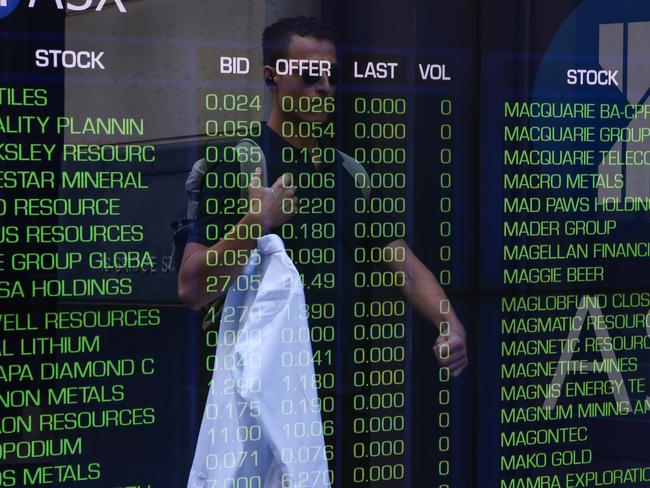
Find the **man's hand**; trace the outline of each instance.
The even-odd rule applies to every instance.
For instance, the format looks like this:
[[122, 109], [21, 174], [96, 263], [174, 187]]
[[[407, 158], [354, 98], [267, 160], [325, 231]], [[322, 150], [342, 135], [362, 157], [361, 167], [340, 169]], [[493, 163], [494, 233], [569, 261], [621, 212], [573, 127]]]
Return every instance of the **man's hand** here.
[[261, 184], [262, 168], [257, 168], [251, 179], [249, 187], [249, 198], [250, 202], [249, 213], [256, 222], [261, 225], [264, 233], [270, 229], [275, 228], [288, 221], [291, 217], [297, 213], [298, 207], [298, 199], [295, 195], [296, 187], [292, 185], [291, 175], [287, 173], [278, 178], [270, 188], [263, 187]]
[[[468, 364], [468, 358], [466, 344], [466, 333], [463, 328], [458, 326], [450, 330], [442, 330], [435, 343], [433, 350], [441, 367], [448, 367], [454, 377], [458, 376]], [[448, 329], [448, 327], [444, 327], [440, 329]]]

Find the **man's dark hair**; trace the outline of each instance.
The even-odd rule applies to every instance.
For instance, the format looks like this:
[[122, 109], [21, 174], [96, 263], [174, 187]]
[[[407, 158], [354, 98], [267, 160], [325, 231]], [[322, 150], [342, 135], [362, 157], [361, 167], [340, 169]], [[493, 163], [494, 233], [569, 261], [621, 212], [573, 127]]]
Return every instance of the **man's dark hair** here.
[[273, 66], [278, 59], [286, 55], [289, 45], [292, 36], [297, 35], [303, 37], [313, 37], [319, 40], [329, 40], [334, 42], [332, 32], [314, 17], [298, 16], [290, 18], [283, 18], [265, 28], [262, 38], [263, 54], [263, 61], [265, 66], [268, 65]]

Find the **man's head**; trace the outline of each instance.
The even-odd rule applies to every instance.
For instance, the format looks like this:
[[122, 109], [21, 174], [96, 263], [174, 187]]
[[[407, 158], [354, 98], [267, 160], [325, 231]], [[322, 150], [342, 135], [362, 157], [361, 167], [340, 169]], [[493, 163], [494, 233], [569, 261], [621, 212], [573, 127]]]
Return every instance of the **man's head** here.
[[313, 18], [300, 17], [282, 19], [266, 28], [263, 35], [264, 80], [273, 93], [274, 109], [280, 111], [282, 119], [292, 121], [324, 121], [333, 109], [333, 98], [337, 73], [335, 45], [332, 36], [328, 29]]

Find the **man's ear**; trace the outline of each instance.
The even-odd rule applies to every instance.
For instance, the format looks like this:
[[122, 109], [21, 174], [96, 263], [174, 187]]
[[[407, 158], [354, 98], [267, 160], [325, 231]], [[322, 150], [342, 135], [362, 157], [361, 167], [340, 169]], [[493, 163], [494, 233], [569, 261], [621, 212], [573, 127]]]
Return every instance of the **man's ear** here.
[[273, 70], [270, 66], [265, 66], [263, 72], [264, 80], [266, 85], [272, 90], [276, 89], [277, 88], [277, 84], [275, 80], [275, 76]]

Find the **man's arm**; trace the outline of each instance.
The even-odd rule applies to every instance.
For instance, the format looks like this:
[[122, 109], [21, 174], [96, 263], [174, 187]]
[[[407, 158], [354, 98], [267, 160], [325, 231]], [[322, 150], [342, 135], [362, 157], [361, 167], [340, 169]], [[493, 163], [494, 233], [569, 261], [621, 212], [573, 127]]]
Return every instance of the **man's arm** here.
[[[186, 244], [178, 276], [178, 290], [179, 298], [188, 306], [193, 309], [198, 309], [206, 305], [225, 293], [232, 279], [238, 275], [248, 259], [248, 252], [255, 247], [255, 238], [239, 239], [235, 236], [250, 236], [254, 235], [257, 223], [254, 215], [246, 214], [237, 224], [228, 235], [210, 247], [198, 243], [192, 242]], [[230, 253], [234, 258], [235, 264], [225, 265], [220, 257]], [[208, 265], [208, 252], [215, 252], [215, 265]], [[209, 276], [214, 276], [216, 281], [209, 283]]]
[[[405, 259], [401, 261], [391, 261], [384, 263], [392, 272], [403, 272], [405, 276], [405, 282], [401, 289], [402, 293], [413, 307], [439, 329], [440, 334], [436, 341], [434, 351], [441, 366], [449, 367], [454, 376], [458, 376], [467, 365], [468, 361], [466, 345], [466, 331], [451, 306], [441, 306], [442, 300], [448, 300], [443, 290], [434, 276], [415, 255], [404, 240], [399, 239], [390, 243], [385, 247], [398, 248], [403, 248]], [[394, 252], [390, 255], [399, 255]]]
[[[287, 175], [278, 178], [271, 188], [261, 187], [261, 169], [251, 179], [249, 194], [251, 203], [249, 212], [241, 218], [231, 231], [211, 247], [195, 242], [186, 243], [178, 276], [178, 294], [180, 299], [192, 309], [198, 309], [208, 304], [226, 292], [233, 279], [237, 277], [248, 260], [249, 253], [256, 245], [256, 239], [265, 234], [268, 229], [277, 227], [291, 218], [292, 214], [283, 212], [283, 198], [293, 198], [295, 203], [288, 208], [297, 209], [294, 195], [296, 191]], [[212, 253], [208, 264], [208, 253]], [[227, 254], [229, 259], [223, 259]]]

